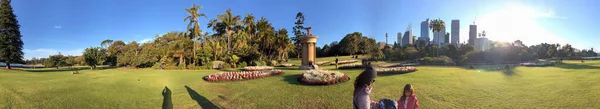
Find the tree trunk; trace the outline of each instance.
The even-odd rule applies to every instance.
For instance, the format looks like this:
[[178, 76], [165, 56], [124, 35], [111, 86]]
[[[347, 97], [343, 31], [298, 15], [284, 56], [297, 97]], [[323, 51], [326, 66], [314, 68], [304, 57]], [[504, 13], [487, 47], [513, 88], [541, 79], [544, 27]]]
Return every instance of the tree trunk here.
[[9, 70], [11, 69], [10, 64], [10, 62], [6, 62], [6, 67], [5, 65], [6, 69], [10, 69]]

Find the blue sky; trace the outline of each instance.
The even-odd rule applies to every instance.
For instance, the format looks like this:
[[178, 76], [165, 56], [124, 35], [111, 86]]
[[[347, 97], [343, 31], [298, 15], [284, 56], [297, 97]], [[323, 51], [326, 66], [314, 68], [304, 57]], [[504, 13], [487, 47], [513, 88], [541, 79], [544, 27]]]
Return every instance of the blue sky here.
[[596, 43], [599, 36], [595, 33], [594, 24], [600, 24], [600, 21], [594, 19], [600, 16], [600, 1], [592, 0], [497, 0], [361, 0], [305, 0], [299, 1], [275, 0], [127, 0], [13, 0], [12, 4], [20, 24], [24, 43], [25, 58], [43, 57], [60, 52], [69, 55], [80, 55], [84, 48], [99, 46], [100, 42], [105, 39], [122, 40], [126, 42], [135, 41], [141, 42], [153, 39], [156, 34], [162, 34], [172, 31], [183, 31], [188, 24], [182, 20], [188, 14], [183, 10], [194, 4], [203, 5], [202, 12], [208, 15], [208, 19], [203, 18], [199, 20], [205, 31], [210, 31], [205, 26], [209, 19], [213, 19], [230, 7], [235, 15], [243, 15], [250, 13], [257, 17], [265, 17], [277, 28], [285, 28], [291, 31], [296, 13], [303, 12], [306, 18], [305, 25], [313, 27], [313, 34], [319, 36], [318, 46], [340, 40], [346, 34], [357, 31], [361, 32], [366, 36], [374, 38], [378, 41], [385, 41], [385, 33], [390, 33], [389, 42], [393, 43], [396, 39], [396, 33], [405, 31], [408, 25], [412, 23], [413, 35], [420, 36], [420, 22], [428, 18], [435, 19], [439, 18], [447, 22], [448, 29], [452, 19], [461, 19], [460, 29], [461, 42], [466, 41], [468, 36], [468, 25], [474, 22], [479, 26], [479, 31], [486, 30], [489, 39], [503, 41], [513, 41], [520, 38], [528, 45], [544, 42], [559, 43], [563, 44], [568, 43], [578, 48], [600, 48], [600, 44]]

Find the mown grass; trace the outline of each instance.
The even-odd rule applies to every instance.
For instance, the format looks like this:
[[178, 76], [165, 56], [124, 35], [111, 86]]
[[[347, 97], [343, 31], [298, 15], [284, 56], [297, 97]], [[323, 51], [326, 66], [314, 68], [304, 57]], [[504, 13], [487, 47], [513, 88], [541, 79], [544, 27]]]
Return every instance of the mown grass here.
[[[202, 80], [203, 76], [220, 71], [208, 70], [156, 70], [152, 69], [130, 70], [123, 69], [81, 70], [83, 74], [71, 75], [69, 70], [44, 69], [0, 70], [0, 108], [14, 108], [18, 109], [27, 108], [121, 108], [134, 109], [161, 108], [163, 100], [162, 91], [166, 85], [172, 92], [172, 103], [174, 108], [206, 108], [214, 105], [224, 108], [351, 108], [352, 87], [354, 79], [363, 70], [336, 70], [348, 74], [351, 78], [349, 82], [327, 86], [311, 86], [299, 84], [296, 80], [303, 70], [294, 70], [296, 66], [292, 68], [283, 68], [286, 74], [278, 76], [254, 80], [235, 82], [209, 83]], [[518, 67], [510, 69], [511, 75], [502, 70], [468, 69], [456, 67], [419, 66], [417, 72], [405, 74], [377, 76], [371, 97], [374, 101], [384, 98], [398, 99], [405, 84], [413, 84], [422, 108], [595, 108], [600, 107], [600, 61], [587, 61], [583, 64], [579, 61], [565, 61], [564, 63], [549, 67]], [[320, 61], [334, 61], [334, 57], [316, 59]], [[320, 68], [335, 70], [333, 66], [324, 66]], [[299, 64], [299, 60], [293, 60], [289, 63]], [[341, 57], [341, 60], [346, 60], [350, 57]]]

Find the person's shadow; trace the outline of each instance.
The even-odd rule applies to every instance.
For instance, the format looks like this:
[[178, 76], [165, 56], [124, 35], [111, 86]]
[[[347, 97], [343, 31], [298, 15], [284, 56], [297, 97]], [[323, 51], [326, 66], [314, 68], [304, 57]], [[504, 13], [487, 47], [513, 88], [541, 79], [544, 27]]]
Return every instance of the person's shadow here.
[[192, 89], [190, 87], [186, 86], [185, 87], [187, 90], [191, 98], [197, 102], [202, 108], [203, 109], [221, 109], [213, 103], [209, 101], [206, 97], [202, 96]]
[[162, 94], [163, 96], [163, 101], [162, 108], [165, 109], [173, 109], [172, 99], [171, 95], [171, 91], [166, 85], [164, 90], [163, 88]]

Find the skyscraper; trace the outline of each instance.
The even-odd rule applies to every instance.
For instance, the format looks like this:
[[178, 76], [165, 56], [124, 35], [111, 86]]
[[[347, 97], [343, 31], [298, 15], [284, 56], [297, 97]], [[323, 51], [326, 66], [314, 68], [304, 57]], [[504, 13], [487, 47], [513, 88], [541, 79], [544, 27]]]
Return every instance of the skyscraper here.
[[413, 38], [412, 31], [406, 31], [403, 37], [402, 41], [402, 45], [404, 46], [408, 44], [413, 44], [413, 40], [414, 40]]
[[[421, 22], [421, 37], [420, 35], [419, 40], [424, 40], [429, 39], [429, 19], [426, 20]], [[425, 41], [428, 42], [428, 41], [429, 40]]]
[[396, 41], [398, 45], [402, 45], [402, 32], [398, 32], [397, 35], [397, 41]]
[[460, 20], [456, 19], [454, 20], [452, 20], [451, 23], [451, 43], [454, 44], [459, 44], [460, 42]]
[[477, 25], [473, 24], [474, 25], [470, 25], [469, 31], [469, 35], [468, 44], [474, 45], [475, 43], [475, 41], [477, 37]]
[[434, 36], [433, 41], [434, 44], [439, 44], [437, 45], [442, 44], [443, 44], [445, 40], [445, 32], [446, 34], [445, 29], [446, 31], [445, 26], [442, 30], [434, 32], [433, 33]]

